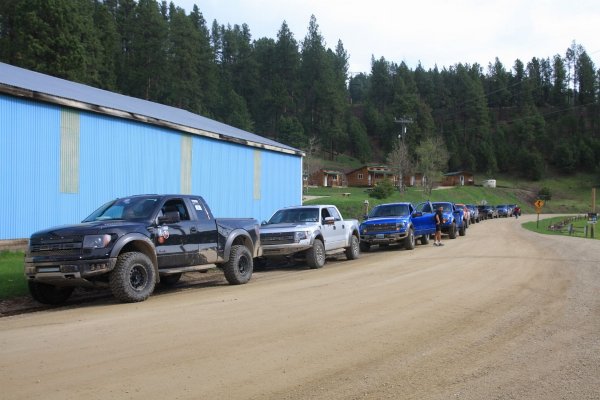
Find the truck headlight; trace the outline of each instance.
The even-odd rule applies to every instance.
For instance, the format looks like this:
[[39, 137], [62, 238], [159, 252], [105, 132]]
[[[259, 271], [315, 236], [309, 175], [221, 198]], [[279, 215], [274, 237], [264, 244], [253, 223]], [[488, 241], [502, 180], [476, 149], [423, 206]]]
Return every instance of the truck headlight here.
[[111, 235], [105, 234], [101, 235], [85, 235], [83, 242], [83, 248], [104, 248], [110, 243], [111, 239]]
[[307, 232], [303, 231], [298, 231], [300, 232], [295, 232], [295, 242], [299, 242], [299, 241], [307, 239]]
[[396, 230], [398, 231], [402, 231], [406, 226], [406, 222], [399, 222], [397, 223], [396, 224]]

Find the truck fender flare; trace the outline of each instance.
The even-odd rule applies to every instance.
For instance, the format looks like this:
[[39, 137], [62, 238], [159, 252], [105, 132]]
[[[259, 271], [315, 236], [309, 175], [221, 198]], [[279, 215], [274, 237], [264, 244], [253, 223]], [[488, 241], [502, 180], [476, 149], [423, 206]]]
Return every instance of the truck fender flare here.
[[110, 255], [111, 258], [117, 258], [125, 246], [133, 242], [138, 242], [135, 244], [141, 248], [138, 250], [148, 256], [151, 260], [156, 273], [157, 281], [159, 278], [157, 257], [155, 247], [152, 241], [147, 237], [141, 234], [137, 233], [133, 233], [125, 235], [118, 239], [113, 248]]
[[234, 241], [241, 237], [243, 243], [249, 250], [253, 257], [256, 257], [255, 250], [255, 245], [250, 236], [248, 232], [243, 229], [235, 229], [228, 234], [227, 240], [224, 247], [223, 258], [226, 263], [229, 259], [229, 258]]
[[351, 227], [353, 228], [349, 230], [346, 239], [346, 245], [349, 246], [350, 246], [351, 242], [351, 238], [355, 235], [360, 241], [360, 235], [358, 231], [359, 230], [354, 227]]
[[323, 243], [325, 242], [324, 237], [320, 230], [317, 230], [313, 232], [311, 236], [310, 241], [311, 247], [313, 244], [315, 239], [319, 238]]

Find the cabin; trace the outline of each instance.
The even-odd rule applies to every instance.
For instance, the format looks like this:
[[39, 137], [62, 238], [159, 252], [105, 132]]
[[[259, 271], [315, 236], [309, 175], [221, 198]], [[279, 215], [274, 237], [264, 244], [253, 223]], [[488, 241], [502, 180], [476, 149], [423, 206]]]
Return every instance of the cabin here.
[[423, 173], [418, 173], [410, 174], [403, 176], [403, 182], [404, 186], [411, 187], [421, 187], [425, 186], [426, 182], [426, 178]]
[[456, 172], [450, 172], [443, 175], [442, 182], [442, 186], [458, 186], [473, 185], [475, 184], [474, 179], [474, 173], [467, 171], [458, 171]]
[[345, 180], [344, 173], [340, 171], [322, 168], [308, 175], [308, 186], [334, 187], [338, 187], [345, 186]]
[[361, 167], [346, 173], [348, 182], [348, 186], [355, 187], [371, 187], [388, 178], [395, 186], [397, 183], [397, 177], [389, 167], [384, 165], [365, 165]]

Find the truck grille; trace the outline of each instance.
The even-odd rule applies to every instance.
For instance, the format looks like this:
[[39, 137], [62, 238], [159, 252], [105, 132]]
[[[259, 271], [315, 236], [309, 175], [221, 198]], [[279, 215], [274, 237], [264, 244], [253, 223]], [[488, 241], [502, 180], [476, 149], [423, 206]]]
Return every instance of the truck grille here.
[[260, 236], [262, 245], [272, 245], [287, 244], [291, 244], [295, 242], [295, 236], [294, 232], [286, 232], [282, 233], [262, 233]]
[[369, 233], [376, 232], [384, 232], [395, 231], [396, 229], [396, 224], [394, 223], [382, 223], [380, 224], [370, 224], [367, 226], [367, 230]]
[[57, 256], [80, 255], [82, 248], [82, 242], [74, 242], [71, 240], [64, 240], [66, 241], [58, 240], [60, 241], [44, 242], [32, 242], [29, 249], [32, 256]]

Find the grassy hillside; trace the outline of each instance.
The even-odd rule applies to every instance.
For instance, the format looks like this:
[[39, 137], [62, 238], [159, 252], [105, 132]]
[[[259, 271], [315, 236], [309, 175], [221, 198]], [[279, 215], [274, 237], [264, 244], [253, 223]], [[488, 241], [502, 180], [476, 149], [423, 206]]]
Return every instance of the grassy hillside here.
[[[555, 177], [536, 182], [530, 182], [508, 178], [501, 178], [497, 179], [498, 188], [486, 188], [478, 186], [468, 186], [448, 188], [441, 188], [434, 190], [429, 198], [421, 188], [410, 188], [404, 193], [395, 192], [389, 198], [382, 200], [370, 198], [364, 188], [309, 188], [305, 194], [307, 196], [326, 196], [312, 200], [306, 200], [304, 204], [334, 204], [342, 211], [343, 215], [349, 218], [361, 218], [364, 214], [364, 201], [368, 199], [370, 208], [377, 204], [389, 202], [402, 201], [411, 202], [415, 204], [425, 200], [438, 201], [449, 201], [476, 204], [519, 204], [524, 213], [535, 213], [535, 208], [532, 203], [537, 199], [537, 194], [542, 187], [550, 188], [551, 199], [545, 202], [543, 213], [565, 213], [574, 214], [587, 213], [591, 208], [591, 192], [596, 176], [589, 174], [578, 174], [571, 177]], [[351, 194], [343, 197], [343, 193]], [[600, 197], [600, 192], [596, 196]]]

